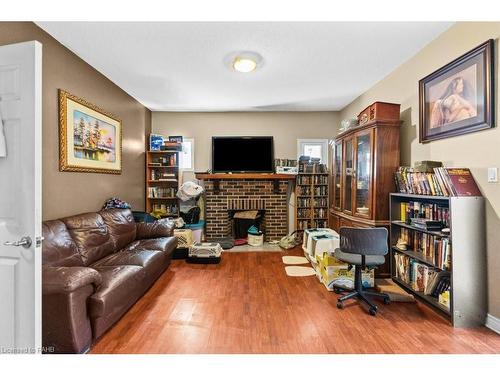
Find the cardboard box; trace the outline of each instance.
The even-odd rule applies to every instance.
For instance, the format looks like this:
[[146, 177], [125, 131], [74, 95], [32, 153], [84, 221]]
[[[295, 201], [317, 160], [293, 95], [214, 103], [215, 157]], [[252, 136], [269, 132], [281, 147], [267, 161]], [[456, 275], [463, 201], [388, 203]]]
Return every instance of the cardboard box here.
[[[354, 288], [354, 266], [349, 272], [348, 268], [348, 264], [340, 261], [330, 254], [325, 252], [323, 258], [319, 259], [318, 265], [320, 273], [320, 278], [322, 282], [328, 290], [333, 291], [334, 286], [349, 288]], [[362, 283], [365, 288], [374, 287], [375, 283], [374, 270], [369, 271], [365, 269], [362, 273]]]

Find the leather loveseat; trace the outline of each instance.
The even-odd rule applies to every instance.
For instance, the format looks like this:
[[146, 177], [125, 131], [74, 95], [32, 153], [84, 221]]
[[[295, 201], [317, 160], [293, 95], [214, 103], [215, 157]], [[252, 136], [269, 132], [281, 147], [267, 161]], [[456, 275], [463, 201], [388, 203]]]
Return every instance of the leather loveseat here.
[[173, 234], [173, 228], [168, 224], [160, 222], [150, 223], [135, 223], [130, 210], [108, 209], [97, 213], [86, 213], [43, 223], [43, 234], [44, 238], [42, 254], [43, 270], [42, 275], [43, 291], [42, 326], [44, 347], [54, 347], [55, 352], [64, 353], [81, 353], [87, 351], [93, 342], [115, 323], [148, 289], [167, 268], [170, 263], [177, 241]]

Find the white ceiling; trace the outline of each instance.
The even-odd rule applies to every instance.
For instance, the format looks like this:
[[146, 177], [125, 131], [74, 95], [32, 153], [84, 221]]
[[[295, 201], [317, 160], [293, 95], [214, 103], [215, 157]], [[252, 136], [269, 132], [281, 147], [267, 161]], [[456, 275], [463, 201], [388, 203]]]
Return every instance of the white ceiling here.
[[[37, 24], [144, 105], [154, 111], [268, 111], [293, 110], [300, 111], [339, 110], [411, 57], [450, 26], [450, 22], [385, 22], [280, 23], [164, 22], [38, 22]], [[225, 61], [232, 52], [250, 50], [263, 56], [263, 64], [257, 71], [245, 74], [232, 71]]]

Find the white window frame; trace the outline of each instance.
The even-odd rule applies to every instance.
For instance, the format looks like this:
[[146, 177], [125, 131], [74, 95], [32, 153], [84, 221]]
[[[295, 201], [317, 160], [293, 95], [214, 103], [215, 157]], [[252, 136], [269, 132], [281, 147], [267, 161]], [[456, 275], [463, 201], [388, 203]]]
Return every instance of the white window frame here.
[[195, 159], [194, 157], [195, 151], [195, 142], [194, 138], [184, 138], [182, 143], [187, 142], [191, 143], [191, 168], [184, 168], [182, 165], [183, 156], [179, 162], [179, 169], [183, 171], [194, 171], [195, 167], [194, 163]]
[[304, 151], [305, 145], [309, 145], [311, 144], [316, 145], [320, 145], [322, 148], [321, 163], [324, 164], [328, 164], [328, 148], [329, 150], [328, 144], [329, 140], [327, 139], [297, 139], [297, 159], [302, 155], [304, 155]]

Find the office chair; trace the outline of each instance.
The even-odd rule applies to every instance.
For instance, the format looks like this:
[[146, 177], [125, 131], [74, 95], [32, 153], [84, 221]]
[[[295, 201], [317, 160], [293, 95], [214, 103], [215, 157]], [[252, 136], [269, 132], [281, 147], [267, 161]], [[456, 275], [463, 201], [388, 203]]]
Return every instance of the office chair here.
[[386, 228], [362, 228], [340, 227], [340, 248], [335, 249], [334, 255], [339, 260], [349, 264], [349, 270], [354, 266], [355, 270], [354, 289], [350, 289], [334, 286], [335, 293], [348, 292], [348, 293], [338, 298], [337, 307], [343, 309], [343, 302], [351, 298], [355, 298], [368, 304], [370, 315], [375, 316], [377, 312], [377, 306], [368, 299], [368, 296], [373, 297], [383, 298], [384, 304], [389, 304], [390, 300], [388, 295], [384, 293], [380, 293], [364, 290], [362, 284], [362, 269], [366, 267], [372, 268], [385, 263], [385, 256], [388, 251], [388, 247], [387, 243], [388, 237], [388, 232]]

